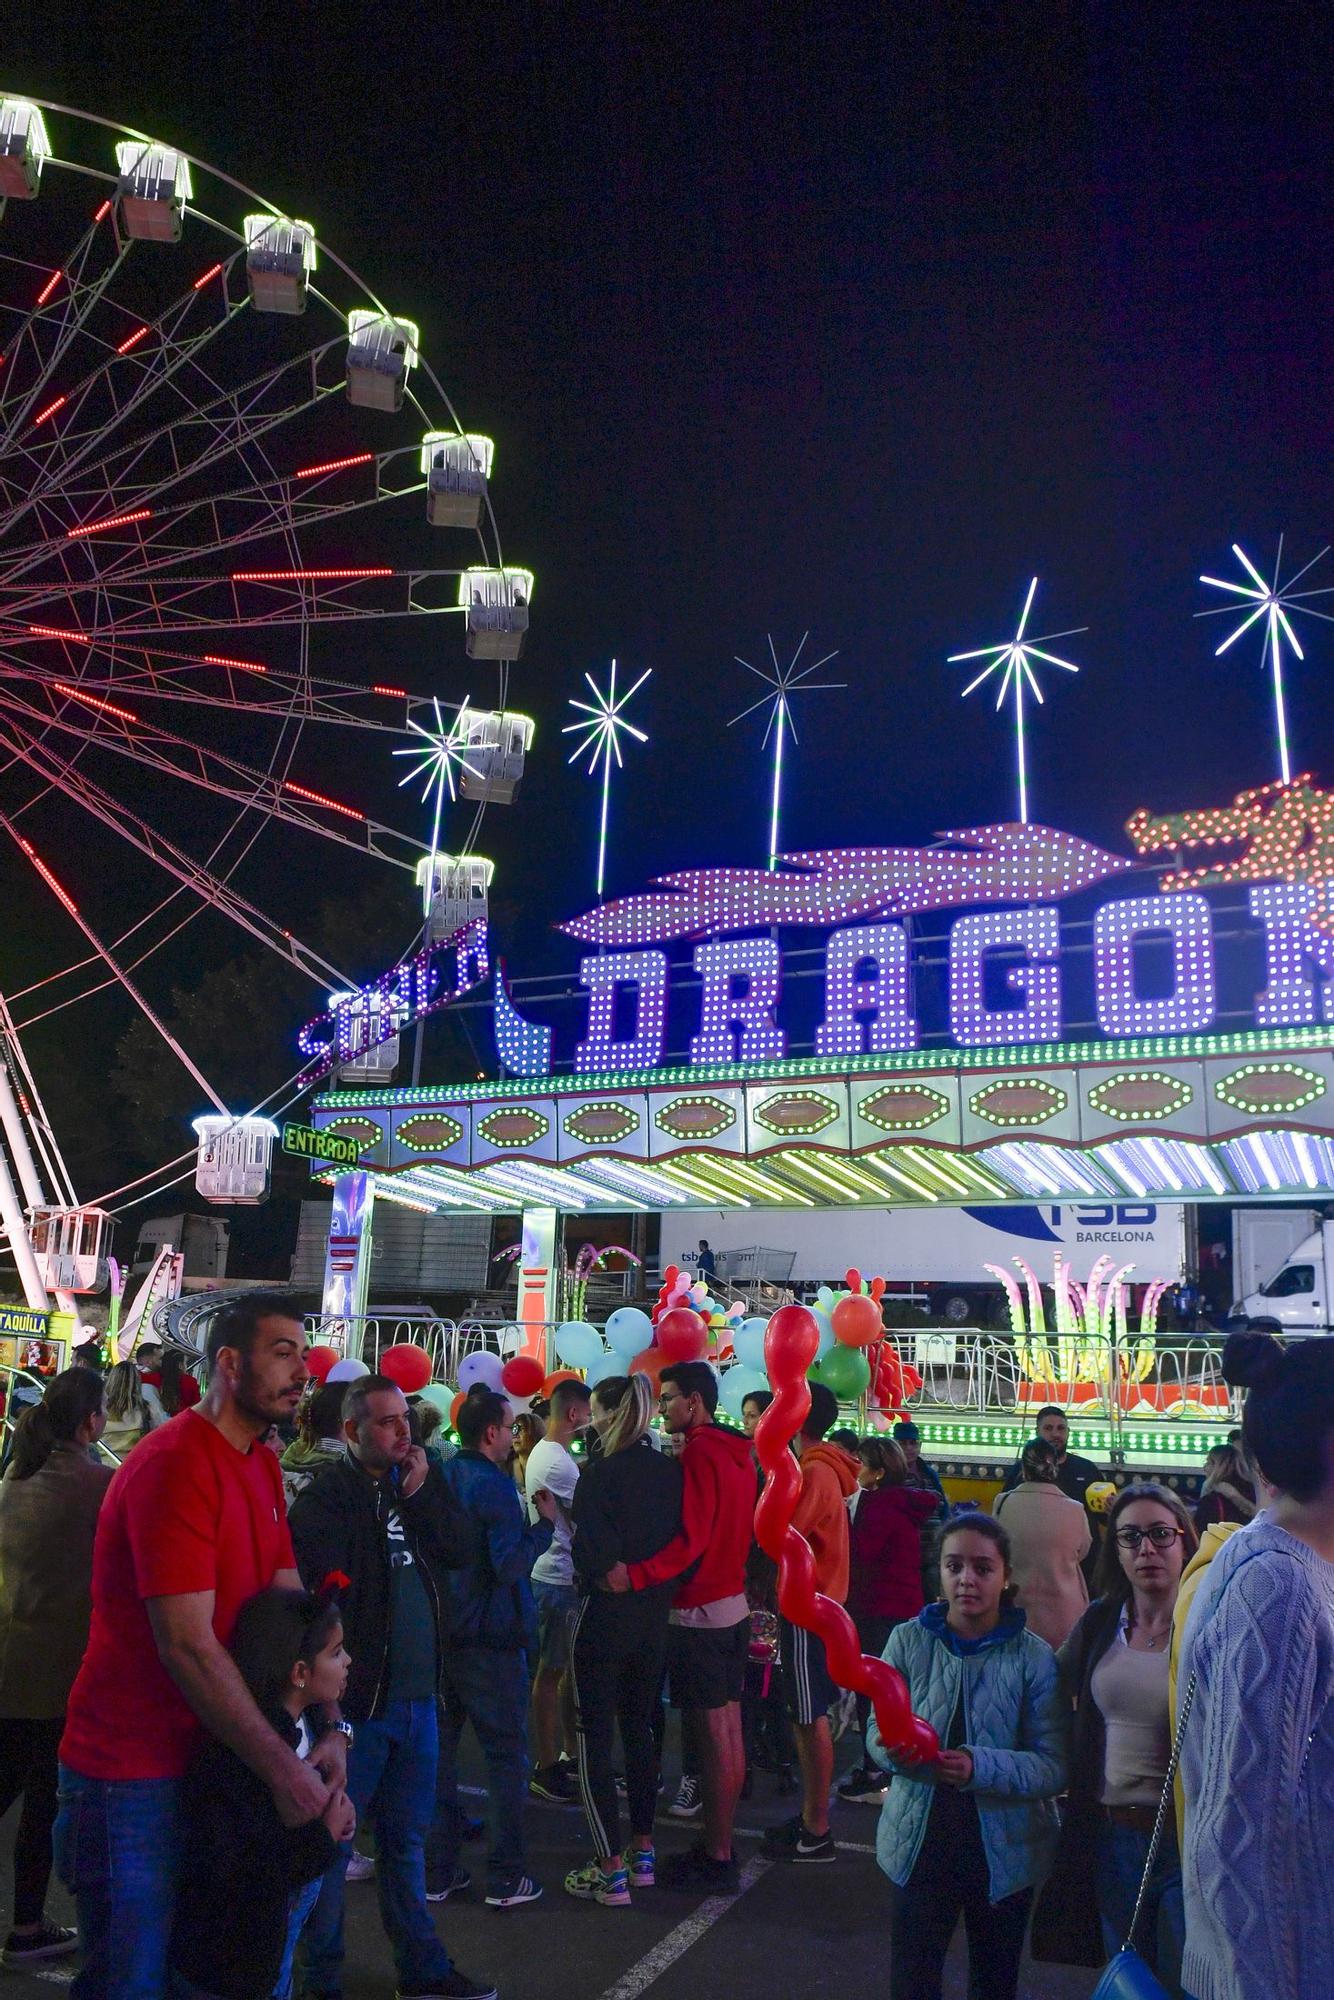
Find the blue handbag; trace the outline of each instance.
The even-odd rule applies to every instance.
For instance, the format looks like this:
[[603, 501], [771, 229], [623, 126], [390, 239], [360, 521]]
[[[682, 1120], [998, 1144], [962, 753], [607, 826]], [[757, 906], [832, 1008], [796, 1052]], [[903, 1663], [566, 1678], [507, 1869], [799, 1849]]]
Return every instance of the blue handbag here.
[[1173, 1790], [1185, 1728], [1194, 1697], [1196, 1682], [1193, 1672], [1183, 1698], [1173, 1747], [1137, 1898], [1125, 1944], [1105, 1968], [1091, 1996], [1091, 2000], [1170, 2000], [1167, 1990], [1135, 1949], [1133, 1944], [1173, 1795]]

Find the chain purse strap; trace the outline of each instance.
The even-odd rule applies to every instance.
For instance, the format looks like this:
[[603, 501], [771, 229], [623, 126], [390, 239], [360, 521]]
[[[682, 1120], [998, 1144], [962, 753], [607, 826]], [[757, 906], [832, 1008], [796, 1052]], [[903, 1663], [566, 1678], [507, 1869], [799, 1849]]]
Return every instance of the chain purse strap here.
[[1172, 1807], [1174, 1786], [1186, 1727], [1196, 1691], [1196, 1674], [1192, 1672], [1183, 1697], [1178, 1723], [1142, 1877], [1125, 1945], [1131, 1947], [1138, 1928], [1140, 1917], [1161, 1842], [1167, 1814]]

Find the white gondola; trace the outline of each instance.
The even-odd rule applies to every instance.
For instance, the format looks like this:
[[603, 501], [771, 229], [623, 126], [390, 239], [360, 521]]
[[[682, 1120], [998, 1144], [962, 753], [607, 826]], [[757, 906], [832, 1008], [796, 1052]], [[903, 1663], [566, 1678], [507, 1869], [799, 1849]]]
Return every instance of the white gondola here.
[[119, 172], [117, 199], [118, 225], [122, 233], [132, 239], [171, 242], [180, 241], [185, 205], [193, 193], [188, 158], [177, 149], [148, 141], [128, 140], [118, 142], [115, 148]]
[[267, 1199], [270, 1189], [273, 1149], [278, 1130], [274, 1122], [259, 1115], [228, 1117], [221, 1114], [205, 1114], [192, 1121], [198, 1138], [195, 1184], [198, 1192], [209, 1201], [227, 1205], [256, 1205]]
[[108, 1212], [95, 1207], [36, 1206], [30, 1212], [30, 1240], [43, 1283], [51, 1292], [88, 1293], [102, 1289], [108, 1281], [107, 1255], [113, 1218]]
[[418, 358], [419, 330], [413, 322], [366, 309], [354, 309], [348, 314], [349, 342], [346, 364], [347, 397], [353, 405], [396, 412], [402, 405], [408, 373]]
[[51, 152], [43, 117], [39, 108], [21, 99], [0, 98], [0, 214], [7, 199], [31, 200], [38, 195], [43, 163]]
[[494, 862], [478, 855], [455, 856], [437, 853], [422, 859], [417, 866], [417, 883], [425, 892], [429, 875], [430, 893], [426, 923], [426, 941], [432, 944], [450, 936], [470, 923], [487, 920], [489, 888], [494, 874]]
[[460, 789], [466, 798], [494, 804], [512, 804], [524, 772], [525, 757], [533, 739], [535, 725], [531, 717], [511, 711], [495, 712], [466, 708], [460, 715]]
[[493, 440], [481, 435], [432, 432], [425, 436], [421, 450], [421, 469], [428, 483], [428, 521], [433, 525], [475, 528], [479, 526], [493, 461]]
[[[410, 1010], [404, 1002], [396, 1006], [383, 993], [352, 990], [332, 993], [328, 999], [329, 1010], [337, 1015], [348, 1044], [357, 1051], [351, 1059], [338, 1065], [336, 1076], [339, 1083], [355, 1087], [387, 1083], [391, 1080], [400, 1056], [399, 1030], [406, 1024]], [[394, 1030], [382, 1040], [372, 1039], [381, 1032], [381, 1026]], [[392, 1010], [393, 1019], [382, 1019], [387, 1010]], [[372, 1044], [366, 1047], [357, 1046], [364, 1040]]]
[[255, 214], [244, 218], [247, 278], [252, 302], [257, 311], [295, 316], [305, 312], [310, 274], [316, 263], [315, 232], [309, 223], [289, 218]]
[[534, 579], [533, 574], [523, 568], [473, 568], [465, 570], [460, 579], [459, 603], [466, 611], [467, 634], [466, 649], [469, 658], [510, 661], [519, 659], [528, 626]]

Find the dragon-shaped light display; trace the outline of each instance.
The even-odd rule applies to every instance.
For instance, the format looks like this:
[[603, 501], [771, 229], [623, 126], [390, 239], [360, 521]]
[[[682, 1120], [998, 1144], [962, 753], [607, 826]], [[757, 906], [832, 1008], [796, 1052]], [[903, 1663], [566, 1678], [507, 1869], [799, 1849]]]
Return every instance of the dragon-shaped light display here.
[[764, 1337], [764, 1359], [774, 1399], [758, 1424], [753, 1444], [766, 1480], [754, 1518], [759, 1545], [778, 1565], [778, 1604], [788, 1622], [815, 1633], [825, 1644], [829, 1672], [838, 1685], [870, 1697], [882, 1741], [889, 1752], [912, 1761], [934, 1759], [940, 1748], [936, 1730], [913, 1713], [907, 1682], [899, 1671], [884, 1661], [861, 1653], [854, 1623], [844, 1607], [816, 1590], [814, 1559], [810, 1544], [792, 1524], [801, 1485], [800, 1466], [789, 1449], [810, 1408], [810, 1388], [806, 1375], [819, 1347], [819, 1330], [813, 1314], [803, 1306], [788, 1305], [772, 1315]]

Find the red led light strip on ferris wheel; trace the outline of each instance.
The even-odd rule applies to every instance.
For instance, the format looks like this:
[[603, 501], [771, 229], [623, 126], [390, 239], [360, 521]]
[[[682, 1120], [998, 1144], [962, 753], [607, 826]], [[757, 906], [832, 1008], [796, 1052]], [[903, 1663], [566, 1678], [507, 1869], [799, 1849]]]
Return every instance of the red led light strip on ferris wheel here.
[[309, 569], [232, 573], [230, 580], [234, 582], [286, 582], [332, 580], [355, 580], [392, 577], [395, 573], [392, 567]]
[[375, 454], [369, 450], [342, 458], [317, 464], [297, 471], [293, 475], [294, 479], [302, 480], [371, 462], [374, 458]]
[[123, 356], [129, 352], [144, 339], [148, 336], [150, 329], [145, 323], [118, 345], [115, 351], [118, 356]]
[[100, 224], [110, 214], [112, 206], [111, 199], [105, 199], [94, 214], [94, 224]]
[[26, 838], [19, 836], [19, 844], [39, 874], [59, 900], [71, 915], [78, 916], [77, 906], [33, 848]]
[[58, 628], [35, 624], [29, 624], [28, 629], [29, 634], [37, 637], [71, 641], [85, 644], [90, 643], [89, 635], [83, 631]]
[[235, 669], [258, 675], [267, 675], [269, 670], [263, 665], [226, 656], [205, 655], [201, 657], [204, 664], [231, 669]]
[[282, 790], [295, 796], [314, 803], [363, 823], [367, 820], [365, 814], [315, 791], [290, 781], [283, 781]]
[[62, 394], [45, 407], [33, 420], [32, 427], [37, 428], [65, 405], [68, 399], [67, 395]]
[[60, 283], [63, 273], [58, 269], [53, 271], [37, 298], [35, 305], [39, 308], [45, 305]]
[[399, 688], [381, 684], [372, 684], [370, 691], [372, 694], [389, 698], [397, 698], [408, 699], [407, 691]]
[[131, 723], [138, 723], [140, 718], [112, 703], [83, 691], [73, 685], [61, 683], [53, 683], [55, 691], [63, 695], [77, 700], [118, 719]]
[[211, 280], [222, 272], [223, 266], [219, 261], [202, 274], [200, 278], [196, 280], [192, 288], [196, 292], [202, 290]]
[[67, 531], [66, 539], [82, 538], [134, 523], [151, 517], [152, 509], [147, 507], [79, 526]]

